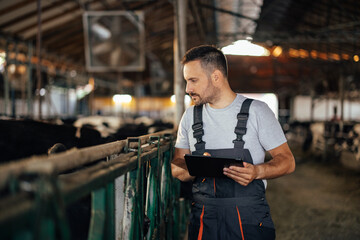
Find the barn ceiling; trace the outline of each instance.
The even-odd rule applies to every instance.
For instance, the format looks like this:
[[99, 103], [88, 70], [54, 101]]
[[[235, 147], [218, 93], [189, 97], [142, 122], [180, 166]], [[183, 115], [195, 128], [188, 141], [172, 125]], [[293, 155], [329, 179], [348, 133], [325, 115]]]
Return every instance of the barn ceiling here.
[[[15, 52], [28, 52], [28, 46], [33, 45], [33, 55], [37, 56], [36, 48], [38, 34], [41, 28], [41, 58], [48, 60], [48, 67], [66, 70], [74, 69], [87, 75], [99, 76], [103, 79], [97, 82], [104, 85], [110, 82], [116, 83], [122, 79], [123, 87], [132, 87], [136, 81], [144, 82], [149, 81], [154, 75], [153, 70], [157, 72], [156, 76], [162, 81], [170, 81], [166, 88], [171, 91], [173, 63], [174, 19], [174, 0], [32, 0], [0, 0], [0, 49]], [[301, 54], [297, 50], [304, 50], [305, 58], [319, 59], [325, 61], [353, 64], [353, 56], [359, 51], [360, 45], [358, 40], [360, 33], [360, 2], [355, 0], [224, 0], [187, 0], [187, 48], [204, 43], [215, 44], [222, 47], [236, 40], [252, 37], [254, 41], [272, 50], [277, 46], [281, 46], [286, 54]], [[135, 72], [121, 73], [116, 72], [100, 73], [88, 73], [85, 69], [85, 48], [83, 14], [89, 11], [142, 11], [144, 15], [145, 43], [146, 69], [140, 73]], [[41, 21], [37, 18], [41, 13]], [[41, 12], [38, 8], [40, 2]]]
[[269, 47], [273, 52], [278, 45], [282, 47], [282, 55], [275, 59], [273, 70], [273, 85], [277, 85], [277, 89], [281, 89], [291, 82], [287, 91], [296, 94], [306, 94], [314, 96], [343, 97], [355, 100], [360, 98], [360, 71], [359, 64], [360, 44], [358, 40], [360, 36], [360, 1], [354, 0], [318, 0], [314, 1], [308, 0], [264, 0], [260, 16], [256, 21], [257, 25], [253, 38], [255, 42], [260, 42]]
[[260, 17], [257, 21], [256, 33], [253, 37], [255, 41], [264, 42], [269, 42], [270, 44], [281, 45], [286, 48], [304, 49], [309, 51], [314, 50], [326, 53], [332, 53], [339, 54], [341, 59], [343, 54], [347, 54], [351, 57], [359, 53], [360, 47], [360, 43], [358, 40], [360, 36], [360, 1], [354, 0], [319, 0], [315, 1], [307, 0], [296, 1], [292, 0], [264, 0]]

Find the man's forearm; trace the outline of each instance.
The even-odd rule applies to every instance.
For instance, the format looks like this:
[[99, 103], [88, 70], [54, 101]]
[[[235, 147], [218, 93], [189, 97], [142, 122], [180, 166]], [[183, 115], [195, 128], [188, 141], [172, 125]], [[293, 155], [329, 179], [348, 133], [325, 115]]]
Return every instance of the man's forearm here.
[[177, 158], [178, 159], [174, 159], [171, 164], [171, 168], [173, 177], [177, 178], [182, 181], [189, 181], [195, 179], [189, 173], [187, 169], [186, 163], [181, 159]]
[[194, 177], [190, 176], [189, 172], [188, 171], [184, 157], [185, 154], [190, 154], [190, 150], [188, 149], [175, 148], [175, 152], [174, 157], [171, 163], [171, 168], [173, 177], [177, 178], [182, 181], [189, 181], [194, 179]]
[[173, 164], [171, 164], [172, 173], [173, 177], [177, 178], [181, 181], [185, 181], [184, 182], [193, 180], [196, 177], [191, 176], [188, 171]]
[[295, 169], [295, 161], [291, 154], [290, 158], [288, 155], [278, 154], [271, 160], [265, 163], [257, 165], [255, 165], [256, 177], [256, 179], [271, 179], [275, 178], [292, 173]]
[[174, 158], [171, 163], [176, 166], [187, 171], [188, 171], [187, 168], [187, 166], [185, 160], [181, 158]]

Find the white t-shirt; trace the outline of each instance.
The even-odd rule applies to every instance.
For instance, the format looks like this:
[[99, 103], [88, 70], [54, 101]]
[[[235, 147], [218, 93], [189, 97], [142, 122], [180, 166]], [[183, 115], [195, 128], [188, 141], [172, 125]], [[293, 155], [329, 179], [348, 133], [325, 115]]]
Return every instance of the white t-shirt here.
[[[274, 114], [265, 102], [255, 100], [250, 104], [249, 117], [247, 124], [247, 131], [243, 138], [245, 142], [244, 148], [249, 149], [254, 165], [259, 164], [264, 162], [265, 156], [265, 152], [275, 148], [279, 146], [287, 141], [280, 125]], [[234, 144], [232, 141], [237, 138], [234, 132], [237, 122], [237, 115], [240, 111], [241, 105], [246, 98], [238, 93], [235, 99], [228, 107], [221, 109], [215, 109], [206, 104], [203, 107], [202, 117], [203, 121], [204, 136], [201, 138], [206, 142], [205, 149], [215, 149], [234, 148]], [[196, 140], [193, 136], [193, 132], [192, 128], [193, 122], [193, 106], [187, 109], [183, 115], [180, 123], [175, 146], [177, 148], [190, 149], [191, 152], [195, 151], [195, 146]]]

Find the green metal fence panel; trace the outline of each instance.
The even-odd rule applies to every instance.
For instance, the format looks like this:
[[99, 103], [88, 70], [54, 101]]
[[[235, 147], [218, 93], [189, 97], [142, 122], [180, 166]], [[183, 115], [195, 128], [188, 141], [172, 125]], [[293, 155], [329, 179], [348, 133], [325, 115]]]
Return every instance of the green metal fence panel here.
[[106, 187], [106, 201], [107, 199], [106, 206], [106, 216], [107, 216], [105, 220], [105, 239], [115, 239], [115, 192], [114, 183], [113, 181], [109, 183], [108, 183]]
[[143, 175], [143, 164], [140, 158], [141, 152], [140, 144], [141, 146], [140, 139], [136, 139], [138, 144], [136, 149], [132, 149], [128, 147], [127, 151], [137, 151], [137, 161], [138, 161], [136, 169], [131, 171], [127, 179], [127, 183], [125, 197], [125, 204], [124, 223], [123, 231], [127, 231], [129, 232], [124, 234], [122, 239], [143, 239], [143, 231], [144, 211], [143, 200], [144, 196], [144, 192]]
[[125, 194], [125, 207], [123, 222], [123, 226], [121, 235], [121, 239], [135, 239], [135, 233], [138, 229], [137, 230], [137, 225], [135, 220], [136, 218], [136, 182], [137, 172], [138, 171], [134, 170], [130, 172], [128, 172], [126, 177]]
[[114, 206], [114, 185], [112, 181], [104, 187], [96, 190], [92, 192], [92, 201], [90, 227], [88, 237], [89, 240], [96, 240], [115, 239], [115, 224], [114, 219], [115, 221], [114, 211], [115, 213]]
[[[19, 161], [19, 168], [16, 164], [9, 166], [0, 166], [0, 172], [7, 172], [0, 180], [0, 192], [9, 192], [4, 196], [0, 196], [0, 239], [28, 240], [39, 239], [70, 239], [70, 231], [65, 209], [68, 205], [91, 193], [92, 199], [90, 225], [88, 235], [88, 240], [109, 239], [113, 240], [154, 239], [182, 239], [186, 230], [189, 205], [186, 201], [179, 200], [180, 182], [171, 176], [171, 160], [173, 155], [174, 132], [169, 133], [160, 133], [128, 139], [126, 144], [120, 141], [104, 145], [104, 152], [101, 145], [77, 150], [55, 156], [26, 159]], [[122, 221], [115, 222], [115, 197], [114, 180], [124, 174], [124, 202]], [[67, 164], [63, 162], [59, 166], [55, 165], [63, 159], [73, 167], [78, 168], [87, 163], [84, 159], [85, 155], [91, 165], [85, 169], [81, 169], [67, 175], [58, 175], [56, 169], [68, 170]], [[32, 168], [32, 180], [21, 179], [26, 168]], [[115, 224], [122, 224], [121, 232], [115, 235]], [[95, 154], [99, 160], [92, 158]], [[76, 162], [82, 162], [78, 166]], [[93, 155], [91, 151], [96, 151]]]
[[147, 180], [147, 191], [146, 196], [147, 194], [146, 203], [146, 215], [149, 221], [148, 225], [149, 224], [146, 236], [146, 239], [150, 240], [151, 239], [159, 239], [160, 219], [160, 206], [159, 208], [160, 200], [160, 167], [159, 169], [161, 157], [160, 148], [160, 137], [150, 138], [151, 142], [157, 141], [156, 145], [158, 150], [157, 151], [157, 156], [149, 161], [148, 168], [149, 170]]
[[172, 198], [172, 180], [170, 164], [171, 158], [170, 151], [164, 153], [163, 161], [164, 159], [162, 170], [162, 181], [161, 183], [163, 184], [162, 188], [161, 197], [163, 205], [162, 218], [164, 222], [165, 227], [164, 227], [166, 234], [165, 232], [165, 239], [172, 239], [172, 234], [173, 226], [174, 226], [172, 222], [173, 212], [172, 210], [174, 209]]
[[101, 188], [92, 192], [91, 219], [90, 223], [90, 227], [88, 237], [89, 240], [100, 240], [104, 239], [105, 217], [106, 219], [106, 190], [105, 188]]

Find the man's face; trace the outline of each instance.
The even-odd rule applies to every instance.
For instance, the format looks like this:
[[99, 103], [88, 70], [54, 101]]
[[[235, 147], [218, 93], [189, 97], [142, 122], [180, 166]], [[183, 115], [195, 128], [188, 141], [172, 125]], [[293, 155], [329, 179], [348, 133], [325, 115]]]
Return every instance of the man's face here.
[[186, 82], [186, 92], [191, 96], [193, 101], [195, 105], [199, 105], [207, 103], [212, 103], [216, 98], [218, 92], [216, 87], [212, 83], [210, 78], [204, 70], [201, 65], [200, 60], [196, 60], [188, 62], [184, 66], [183, 72], [184, 74], [184, 78]]

